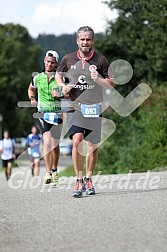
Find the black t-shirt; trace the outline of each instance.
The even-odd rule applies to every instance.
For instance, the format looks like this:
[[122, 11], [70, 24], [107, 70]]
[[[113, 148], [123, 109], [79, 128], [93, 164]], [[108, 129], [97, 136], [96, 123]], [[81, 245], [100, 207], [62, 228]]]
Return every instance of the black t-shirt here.
[[92, 68], [93, 69], [97, 70], [101, 78], [109, 78], [109, 63], [107, 59], [102, 55], [92, 50], [89, 56], [85, 59], [80, 57], [79, 52], [80, 51], [78, 51], [65, 55], [59, 65], [57, 69], [58, 74], [62, 77], [68, 78], [68, 82], [73, 85], [73, 87], [70, 92], [69, 97], [70, 95], [70, 100], [75, 101], [82, 103], [91, 104], [99, 102], [102, 102], [103, 98], [102, 91], [102, 86], [101, 86], [92, 80], [90, 75], [91, 73]]

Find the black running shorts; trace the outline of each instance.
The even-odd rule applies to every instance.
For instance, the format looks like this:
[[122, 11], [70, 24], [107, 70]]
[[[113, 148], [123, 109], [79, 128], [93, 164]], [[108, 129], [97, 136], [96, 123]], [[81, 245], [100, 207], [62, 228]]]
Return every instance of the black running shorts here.
[[2, 160], [2, 165], [3, 167], [7, 167], [8, 165], [8, 163], [13, 163], [13, 159], [8, 159], [10, 160]]
[[51, 136], [56, 139], [60, 139], [63, 123], [63, 116], [61, 113], [59, 116], [59, 120], [58, 125], [54, 125], [47, 122], [43, 120], [43, 118], [38, 119], [38, 125], [41, 132], [41, 134], [43, 134], [48, 131], [52, 132], [51, 133]]

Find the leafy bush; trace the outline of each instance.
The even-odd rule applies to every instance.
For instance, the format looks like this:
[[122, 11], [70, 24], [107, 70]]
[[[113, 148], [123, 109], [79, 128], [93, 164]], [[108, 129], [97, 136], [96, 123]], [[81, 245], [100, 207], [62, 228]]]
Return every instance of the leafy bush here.
[[126, 118], [121, 118], [117, 115], [111, 111], [106, 114], [107, 117], [112, 119], [117, 125], [115, 133], [107, 139], [99, 149], [99, 160], [97, 165], [96, 170], [102, 170], [103, 174], [108, 173], [125, 173], [131, 170], [135, 172], [141, 172], [149, 170], [158, 169], [167, 165], [167, 99], [166, 101], [167, 93], [167, 88], [160, 86], [162, 87], [153, 87], [153, 93], [147, 101], [136, 111], [130, 116]]

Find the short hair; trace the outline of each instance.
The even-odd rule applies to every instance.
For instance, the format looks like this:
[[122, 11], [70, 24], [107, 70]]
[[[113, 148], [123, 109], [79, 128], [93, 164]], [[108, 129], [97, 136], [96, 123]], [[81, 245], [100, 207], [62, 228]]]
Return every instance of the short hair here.
[[3, 133], [8, 133], [9, 135], [9, 130], [7, 129], [5, 129]]
[[94, 31], [91, 27], [87, 26], [83, 26], [81, 27], [77, 30], [77, 34], [76, 34], [78, 38], [80, 32], [91, 32], [92, 34], [92, 38], [94, 38]]
[[31, 128], [32, 131], [32, 128], [36, 128], [37, 133], [39, 133], [39, 129], [37, 125], [32, 125]]

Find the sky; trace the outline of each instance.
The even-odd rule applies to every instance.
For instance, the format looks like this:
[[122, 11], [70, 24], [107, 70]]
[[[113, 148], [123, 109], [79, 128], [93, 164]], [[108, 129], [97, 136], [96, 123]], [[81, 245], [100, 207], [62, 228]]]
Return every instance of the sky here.
[[30, 0], [26, 1], [20, 0], [0, 0], [1, 15], [0, 16], [0, 24], [4, 24], [8, 23], [19, 24], [25, 27], [33, 38], [35, 38], [40, 34], [53, 34], [56, 36], [63, 34], [71, 34], [76, 32], [79, 27], [87, 25], [92, 27], [95, 33], [104, 32], [107, 24], [107, 20], [114, 20], [117, 16], [116, 12], [109, 9], [106, 4], [102, 3], [102, 0]]

